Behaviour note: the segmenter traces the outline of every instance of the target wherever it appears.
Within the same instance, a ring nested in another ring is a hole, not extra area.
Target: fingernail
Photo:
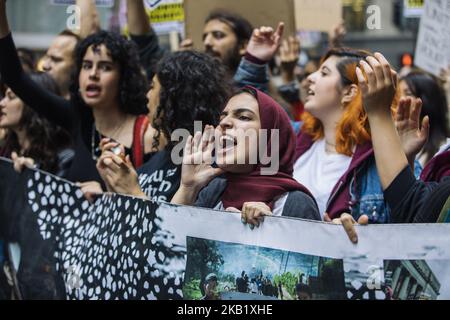
[[[254,230],[255,226],[254,225],[250,225],[250,229],[253,230]]]
[[[359,242],[358,241],[358,239],[359,238],[356,237],[352,238],[352,242],[355,243]]]
[[[247,224],[246,220],[243,218],[241,218],[241,221],[244,225]]]

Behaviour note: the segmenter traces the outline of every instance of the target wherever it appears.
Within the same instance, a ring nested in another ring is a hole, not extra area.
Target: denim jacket
[[[362,215],[369,215],[369,223],[375,223],[384,224],[390,222],[390,210],[384,198],[384,195],[377,169],[374,154],[371,143],[367,143],[364,145],[358,146],[356,150],[349,168],[345,174],[338,180],[336,185],[333,189],[327,205],[327,212],[331,219],[338,218],[344,213],[350,213],[357,220]],[[313,144],[311,137],[301,131],[298,136],[296,158],[297,159],[307,151]],[[419,176],[422,168],[418,162],[416,162],[415,176]]]
[[[374,156],[370,156],[355,172],[350,184],[351,208],[351,213],[354,219],[357,221],[361,215],[368,215],[370,224],[385,224],[390,223],[390,208],[385,199],[383,190],[377,169]],[[422,170],[420,163],[416,160],[415,167],[415,175],[418,179]]]
[[[235,83],[240,87],[251,86],[263,92],[267,93],[269,88],[269,81],[268,64],[257,64],[249,61],[244,57],[242,59],[234,78]]]

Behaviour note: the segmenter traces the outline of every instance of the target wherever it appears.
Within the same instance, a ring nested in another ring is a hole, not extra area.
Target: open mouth
[[[309,96],[314,96],[315,94],[315,93],[312,89],[308,89],[307,94]]]
[[[224,153],[234,148],[237,144],[237,139],[234,137],[227,135],[225,135],[221,137],[219,146],[220,148],[220,152]]]
[[[86,95],[89,97],[96,97],[100,95],[101,91],[101,87],[97,85],[93,84],[86,86]]]

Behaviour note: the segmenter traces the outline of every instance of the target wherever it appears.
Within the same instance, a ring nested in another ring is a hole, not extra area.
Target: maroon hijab
[[[285,111],[272,98],[260,91],[251,87],[247,86],[244,91],[248,90],[256,93],[256,97],[259,107],[261,123],[261,129],[268,129],[267,140],[267,148],[266,153],[269,158],[272,154],[271,145],[272,134],[271,129],[279,129],[279,169],[276,175],[271,176],[261,175],[261,169],[265,167],[260,164],[256,165],[254,171],[248,174],[226,174],[227,182],[227,187],[222,197],[222,201],[225,208],[233,207],[241,210],[245,202],[261,202],[266,203],[272,210],[275,199],[287,193],[294,191],[300,191],[312,196],[309,191],[292,177],[295,158],[296,140],[295,134],[291,125],[290,120]]]

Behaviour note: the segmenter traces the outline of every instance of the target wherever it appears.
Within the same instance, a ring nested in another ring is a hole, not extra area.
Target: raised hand
[[[421,117],[422,102],[420,98],[414,99],[416,98],[407,97],[400,100],[395,119],[396,128],[400,138],[402,145],[404,151],[410,164],[413,164],[417,156],[423,148],[428,140],[430,127],[430,120],[427,115],[421,122],[420,115]]]
[[[190,39],[184,39],[180,44],[178,52],[179,51],[186,51],[193,50],[194,48],[194,44],[192,40]]]
[[[254,30],[251,38],[247,47],[247,52],[260,60],[268,62],[272,59],[279,48],[281,43],[281,39],[283,35],[284,31],[284,23],[280,22],[278,26],[276,31],[271,27],[266,27],[264,26]]]
[[[211,126],[206,126],[203,136],[200,132],[196,133],[194,137],[189,136],[184,150],[181,182],[180,187],[170,203],[182,205],[190,205],[194,204],[199,192],[215,178],[224,172],[222,169],[213,167],[213,158],[212,153],[214,149],[214,144],[215,129]]]
[[[370,56],[360,62],[360,66],[356,70],[360,88],[362,92],[364,109],[369,113],[381,111],[384,112],[390,112],[394,97],[395,97],[397,85],[397,74],[391,67],[389,63],[383,55],[379,53],[375,53],[374,57]],[[367,81],[362,72],[363,70],[367,78]]]
[[[196,133],[194,137],[190,136],[187,141],[184,151],[183,160],[181,185],[185,188],[200,190],[204,187],[214,178],[223,173],[221,169],[212,167],[213,162],[213,158],[212,154],[214,149],[214,135],[215,131],[213,126],[207,126],[203,135],[199,132]]]
[[[283,80],[287,83],[294,81],[295,77],[294,72],[299,59],[300,49],[300,40],[296,37],[290,36],[288,40],[283,40],[282,44],[280,48],[281,72],[282,72]]]
[[[329,33],[329,41],[330,47],[338,47],[342,46],[342,42],[345,37],[347,33],[344,20],[338,24],[339,25],[334,26],[332,30]]]

